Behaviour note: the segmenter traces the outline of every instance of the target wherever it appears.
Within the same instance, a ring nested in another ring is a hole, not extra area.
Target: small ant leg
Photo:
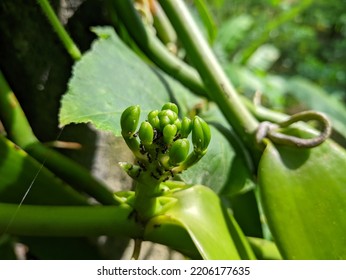
[[[146,167],[145,166],[141,161],[137,161],[138,165],[144,170],[142,171],[147,171]]]
[[[159,180],[160,178],[156,176],[152,171],[151,174],[151,175],[154,179]]]
[[[152,163],[152,159],[149,153],[148,152],[147,156],[149,163]]]
[[[139,170],[138,168],[138,173],[137,173],[136,177],[137,179],[140,175],[142,171],[141,167]]]
[[[156,152],[155,159],[156,161],[158,159],[159,149],[160,148],[156,148],[155,151]]]
[[[160,151],[164,154],[168,151],[168,147],[166,146]]]
[[[174,141],[178,140],[181,136],[181,134],[179,133],[177,133],[174,138],[173,141]]]
[[[146,152],[145,148],[143,144],[140,144],[139,148],[140,146],[140,152],[141,154],[145,154]]]
[[[156,168],[157,173],[161,176],[162,174],[163,176],[163,174],[160,168]]]
[[[166,177],[163,181],[164,182],[166,182],[169,178],[170,177]]]
[[[156,128],[154,128],[153,130],[154,134],[153,137],[153,141],[154,143],[156,139],[157,141],[158,136],[158,133]]]

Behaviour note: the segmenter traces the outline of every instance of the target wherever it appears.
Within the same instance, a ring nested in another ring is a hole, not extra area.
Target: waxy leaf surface
[[[274,238],[284,258],[289,259],[346,259],[346,152],[340,147],[331,141],[327,141],[318,147],[310,149],[301,149],[268,144],[261,159],[259,166],[259,180],[261,196],[265,213]]]

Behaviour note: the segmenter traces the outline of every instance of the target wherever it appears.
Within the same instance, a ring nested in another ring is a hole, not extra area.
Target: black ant
[[[154,179],[159,180],[160,178],[156,176],[152,171],[151,174],[151,175]]]
[[[147,156],[149,163],[152,163],[152,159],[150,154],[148,152]]]
[[[179,134],[178,132],[173,139],[174,142],[180,138],[181,136],[180,132]]]
[[[140,153],[144,155],[145,154],[148,152],[146,151],[144,145],[142,144],[140,144],[139,148],[140,146]]]
[[[146,167],[141,161],[137,161],[138,165],[144,170],[142,171],[147,171]]]

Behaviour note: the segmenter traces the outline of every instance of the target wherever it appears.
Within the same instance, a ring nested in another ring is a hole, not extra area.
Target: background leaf
[[[287,81],[287,89],[290,95],[294,97],[298,101],[301,106],[311,109],[317,110],[325,113],[331,118],[334,128],[346,139],[346,109],[345,105],[335,98],[336,97],[329,94],[322,88],[313,83],[306,79],[298,77],[294,77]]]
[[[214,21],[213,17],[208,8],[208,3],[204,0],[194,0],[194,2],[200,17],[207,31],[208,35],[208,40],[211,45],[214,41],[217,33],[216,25]]]

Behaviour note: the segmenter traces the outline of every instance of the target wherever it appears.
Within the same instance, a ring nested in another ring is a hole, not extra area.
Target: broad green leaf
[[[52,173],[31,157],[11,142],[2,136],[0,136],[0,201],[10,203],[19,203],[23,198],[26,194],[26,198],[23,203],[27,204],[56,205],[88,205],[86,199],[59,179]],[[30,187],[30,190],[27,195],[26,193]]]
[[[150,241],[168,246],[173,249],[179,251],[187,257],[195,260],[198,259],[202,259],[202,257],[198,251],[191,237],[187,231],[179,221],[172,219],[165,215],[161,215],[153,218],[146,224],[144,235],[144,240]]]
[[[344,104],[343,104],[335,98],[328,94],[325,90],[306,79],[297,77],[294,77],[289,80],[287,84],[288,90],[290,95],[294,96],[299,102],[301,104],[307,108],[317,110],[326,113],[331,119],[333,123],[334,128],[341,134],[346,138],[346,108]]]
[[[122,111],[129,106],[138,104],[141,106],[142,118],[151,110],[161,108],[162,104],[169,100],[169,91],[174,91],[171,86],[175,86],[179,83],[167,82],[162,74],[147,65],[129,49],[117,36],[112,28],[108,27],[97,27],[92,30],[100,37],[93,45],[90,51],[86,53],[80,61],[75,64],[73,71],[73,75],[69,83],[68,90],[62,99],[59,119],[62,126],[71,123],[81,123],[90,122],[97,128],[114,132],[116,135],[120,135],[120,127],[119,122]]]
[[[254,256],[245,238],[236,222],[222,206],[219,197],[211,190],[207,187],[200,185],[196,185],[186,189],[174,192],[171,196],[177,199],[176,203],[163,214],[154,218],[149,222],[147,231],[154,231],[167,223],[173,225],[180,225],[185,228],[203,259],[246,259],[253,259]]]
[[[269,142],[264,152],[259,165],[259,180],[262,203],[272,234],[283,257],[287,259],[346,259],[346,253],[346,157],[346,151],[331,141],[327,141],[318,147],[310,149],[301,149],[270,144]]]

